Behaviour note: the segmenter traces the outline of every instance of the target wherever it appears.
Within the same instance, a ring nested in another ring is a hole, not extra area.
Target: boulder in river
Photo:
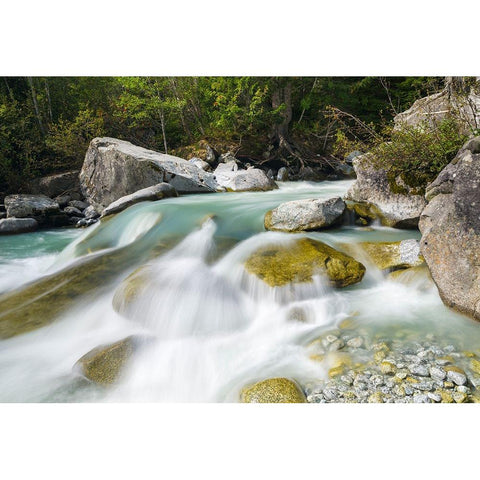
[[[75,370],[79,370],[85,377],[95,383],[106,386],[110,385],[116,382],[135,350],[137,341],[133,335],[124,339],[108,345],[103,345],[95,348],[79,359],[74,368]]]
[[[71,192],[79,192],[80,188],[79,179],[79,170],[74,170],[72,171],[65,172],[58,174],[50,175],[35,179],[30,182],[30,189],[32,194],[44,194],[51,198]]]
[[[120,212],[137,203],[145,201],[156,201],[164,198],[175,197],[178,195],[174,187],[167,183],[162,183],[140,190],[132,194],[122,197],[114,202],[113,202],[103,211],[102,216],[106,216]]]
[[[264,171],[256,168],[250,167],[246,169],[239,169],[237,163],[233,161],[229,161],[228,163],[220,163],[214,172],[215,179],[220,186],[231,192],[252,191],[266,191],[278,188],[275,182],[266,175]]]
[[[306,403],[306,398],[302,390],[297,384],[296,382],[286,378],[270,378],[245,387],[241,390],[241,403]]]
[[[359,248],[365,252],[370,260],[381,270],[386,270],[391,271],[406,268],[419,266],[425,263],[420,253],[420,248],[418,240],[411,239],[394,242],[361,242],[353,246],[352,253],[355,248]]]
[[[285,244],[273,244],[264,246],[254,252],[245,262],[245,269],[259,278],[272,287],[282,286],[292,283],[309,283],[313,281],[313,276],[318,274],[327,276],[331,285],[337,287],[344,287],[361,281],[365,272],[365,267],[350,256],[338,251],[324,243],[308,238],[301,238]]]
[[[38,227],[38,223],[35,219],[31,218],[7,218],[5,219],[0,219],[0,235],[6,235],[22,233],[30,232],[35,231]]]
[[[271,230],[292,232],[314,230],[318,230],[330,227],[341,222],[345,209],[345,203],[339,196],[328,200],[314,199],[297,200],[283,203],[274,209],[266,213],[264,223],[266,229]]]
[[[354,157],[353,166],[357,175],[357,179],[345,195],[345,199],[356,202],[372,204],[376,207],[378,215],[383,225],[398,228],[416,228],[422,211],[426,204],[424,196],[412,191],[408,186],[404,185],[404,189],[407,193],[395,193],[390,180],[386,169],[374,164],[370,154]]]
[[[287,168],[286,167],[282,167],[278,170],[277,177],[277,181],[284,182],[284,181],[288,181],[289,177]]]
[[[48,217],[59,214],[59,204],[45,195],[17,194],[6,196],[4,201],[8,217],[25,218],[35,218],[40,224],[44,223],[48,223]]]
[[[87,151],[80,175],[80,182],[82,191],[86,199],[98,209],[102,209],[120,198],[145,188],[164,182],[170,183],[179,193],[189,193],[216,192],[218,186],[213,175],[198,168],[194,165],[183,159],[149,150],[118,139],[104,137],[93,139]]]
[[[425,190],[429,203],[422,213],[419,226],[422,236],[420,243],[422,253],[429,268],[433,279],[445,304],[480,321],[480,151],[480,136],[471,140],[461,149],[455,158]]]

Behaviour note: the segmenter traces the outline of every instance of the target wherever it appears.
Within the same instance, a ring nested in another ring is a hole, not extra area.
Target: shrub
[[[468,137],[461,133],[458,122],[452,118],[448,118],[439,123],[435,128],[429,127],[425,124],[421,126],[405,126],[398,130],[393,130],[390,141],[376,144],[371,151],[374,164],[379,168],[385,168],[393,191],[397,193],[406,193],[407,189],[405,185],[417,193],[423,193],[427,184],[433,181],[440,172],[455,156]]]

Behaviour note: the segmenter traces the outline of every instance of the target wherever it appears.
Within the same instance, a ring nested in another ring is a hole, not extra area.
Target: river
[[[312,359],[306,345],[324,330],[335,328],[349,319],[359,331],[395,338],[399,331],[407,330],[420,340],[434,334],[462,349],[475,349],[480,343],[480,332],[476,323],[446,308],[439,297],[436,287],[419,280],[403,283],[392,280],[369,263],[362,283],[343,289],[332,289],[320,281],[288,291],[269,287],[245,272],[242,264],[251,252],[265,244],[288,241],[294,235],[307,236],[341,249],[342,244],[364,241],[394,241],[421,237],[418,231],[399,230],[376,225],[366,228],[348,225],[326,231],[301,234],[266,232],[263,226],[264,213],[285,201],[313,197],[326,199],[344,194],[352,181],[322,182],[285,182],[275,191],[192,195],[136,205],[108,220],[100,222],[86,229],[63,229],[0,237],[0,294],[17,295],[19,307],[28,310],[31,299],[22,297],[21,290],[48,277],[54,280],[65,271],[86,269],[81,294],[69,295],[70,283],[55,286],[67,306],[56,314],[54,321],[32,331],[0,340],[0,402],[103,402],[134,401],[172,402],[236,402],[243,386],[268,377],[283,376],[293,378],[305,386],[325,378],[329,365]],[[74,366],[78,359],[97,346],[112,343],[131,335],[148,339],[140,350],[135,352],[118,382],[107,389],[85,381]],[[118,314],[111,305],[121,282],[140,266],[146,264],[149,277],[142,301],[128,317]],[[35,300],[35,315],[46,315],[56,298],[42,303],[42,293]],[[292,321],[292,312],[302,311],[302,321]]]

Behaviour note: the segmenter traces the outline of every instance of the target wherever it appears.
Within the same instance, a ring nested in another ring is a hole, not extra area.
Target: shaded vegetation
[[[296,169],[306,166],[322,167],[329,155],[341,156],[348,152],[339,148],[342,140],[365,144],[382,135],[382,130],[394,114],[410,106],[415,99],[439,89],[442,82],[440,78],[418,77],[383,78],[379,77],[3,77],[0,83],[0,191],[19,191],[29,178],[81,167],[87,145],[94,136],[106,135],[121,138],[154,150],[172,153],[195,155],[199,144],[204,141],[220,150],[231,149],[240,158],[244,157],[255,163],[274,166],[289,165]]]

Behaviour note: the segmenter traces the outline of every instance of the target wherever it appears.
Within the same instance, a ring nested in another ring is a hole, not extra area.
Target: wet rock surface
[[[344,202],[339,196],[325,201],[317,199],[297,200],[283,203],[274,209],[268,212],[265,216],[264,227],[269,230],[292,232],[324,229],[339,223],[342,219],[346,207]]]
[[[305,403],[306,399],[302,389],[292,380],[285,378],[272,378],[261,381],[249,386],[246,386],[241,393],[241,403]]]
[[[306,381],[303,386],[307,396],[307,402],[315,403],[480,403],[480,397],[480,351],[476,352],[462,350],[461,346],[444,341],[440,335],[428,334],[422,339],[418,338],[418,334],[399,328],[396,336],[400,338],[383,337],[379,334],[372,334],[364,329],[337,328],[326,332],[307,346],[308,355],[312,361],[317,361],[327,369],[327,378],[316,381]]]
[[[306,237],[285,245],[268,245],[259,249],[248,258],[245,263],[246,270],[259,278],[272,287],[281,286],[291,283],[299,283],[312,282],[312,276],[320,274],[326,275],[332,286],[344,287],[361,281],[365,272],[364,265],[347,255],[321,242]]]

